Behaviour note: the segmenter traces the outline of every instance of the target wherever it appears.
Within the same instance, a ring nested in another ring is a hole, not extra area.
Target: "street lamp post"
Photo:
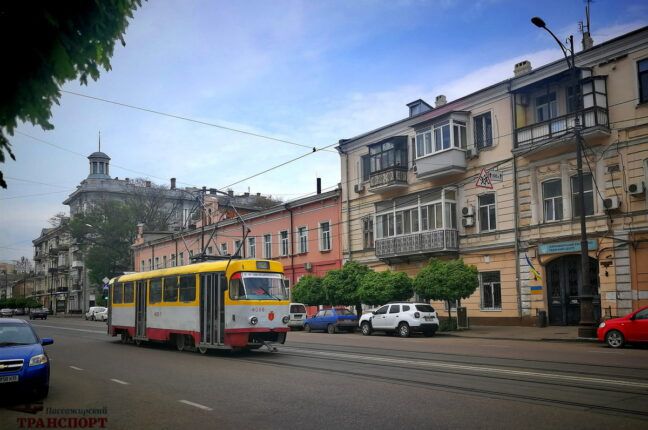
[[[547,31],[559,45],[563,53],[571,74],[572,83],[576,97],[576,115],[574,121],[574,129],[576,145],[578,188],[579,195],[578,199],[580,210],[579,216],[580,224],[581,286],[579,293],[580,305],[579,337],[591,338],[596,336],[596,331],[594,318],[593,295],[590,277],[588,247],[586,224],[584,186],[583,176],[582,157],[581,125],[580,121],[582,98],[579,90],[578,71],[575,65],[575,54],[573,44],[573,36],[569,35],[569,49],[564,45],[551,30],[546,27],[546,23],[539,17],[534,17],[530,20],[534,25]]]

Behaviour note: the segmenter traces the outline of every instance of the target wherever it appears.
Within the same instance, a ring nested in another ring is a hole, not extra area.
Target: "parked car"
[[[306,308],[304,304],[298,303],[290,303],[289,312],[289,320],[288,327],[294,330],[299,330],[303,329],[305,320],[307,316],[306,313]]]
[[[13,394],[25,394],[39,398],[47,397],[49,390],[49,378],[50,374],[49,359],[47,354],[43,347],[53,343],[53,339],[49,338],[40,339],[27,321],[14,318],[0,321],[0,365],[3,369],[0,375],[0,390]]]
[[[96,318],[95,314],[99,312],[103,311],[107,308],[99,306],[94,306],[96,307],[90,307],[88,311],[85,315],[86,320],[90,319],[90,320],[94,321]]]
[[[439,321],[435,310],[431,305],[424,303],[397,302],[385,305],[374,311],[362,315],[360,319],[361,334],[369,336],[374,331],[393,332],[397,333],[400,337],[409,337],[412,332],[418,332],[422,333],[426,336],[433,336],[439,328]]]
[[[25,315],[25,313],[24,308],[18,308],[13,310],[13,315]]]
[[[346,309],[326,309],[318,312],[315,316],[308,318],[304,321],[304,330],[309,333],[313,330],[322,330],[332,334],[341,331],[346,331],[350,333],[354,332],[358,323],[358,316]]]
[[[613,348],[618,348],[622,347],[627,343],[633,343],[648,342],[648,306],[645,306],[629,314],[624,317],[611,319],[601,322],[597,331],[597,337],[600,342],[604,342],[609,346]]]
[[[39,319],[47,319],[48,313],[49,313],[47,309],[45,308],[35,308],[30,310],[29,316],[30,320]]]
[[[0,309],[0,317],[12,317],[13,315],[13,310],[9,308],[2,308],[4,309]]]
[[[106,308],[102,311],[96,312],[94,315],[94,316],[97,321],[107,321],[108,319],[108,309]]]

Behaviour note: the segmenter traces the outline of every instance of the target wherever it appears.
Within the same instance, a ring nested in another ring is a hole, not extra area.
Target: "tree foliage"
[[[374,305],[381,305],[393,301],[403,301],[413,297],[413,282],[411,278],[402,272],[382,271],[384,272],[368,272],[363,277],[358,290],[358,295],[361,302],[365,304]]]
[[[42,305],[36,300],[32,298],[13,297],[15,298],[0,299],[0,308],[20,309],[27,308],[40,308]]]
[[[341,269],[328,271],[323,280],[323,285],[326,296],[326,305],[360,305],[360,300],[358,290],[364,276],[371,271],[368,267],[353,261],[349,261]]]
[[[15,160],[7,135],[12,135],[19,121],[28,122],[47,130],[55,128],[50,122],[52,104],[59,103],[61,86],[67,81],[78,79],[85,86],[89,77],[96,81],[99,77],[101,67],[108,72],[111,68],[110,62],[117,39],[125,46],[124,36],[129,19],[141,4],[141,0],[67,0],[62,2],[40,1],[9,1],[0,3],[0,31],[5,65],[2,69],[2,84],[0,110],[0,163],[5,162],[5,153]],[[0,186],[7,186],[0,171]]]
[[[442,300],[447,302],[458,301],[467,298],[475,292],[479,285],[478,274],[476,267],[467,265],[460,259],[444,261],[445,260],[431,259],[429,263],[418,273],[414,281],[415,290],[417,294],[427,299],[436,300]],[[448,309],[452,308],[448,305]]]
[[[303,303],[309,305],[318,305],[326,303],[326,298],[322,283],[322,278],[310,275],[308,275],[301,278],[292,288],[292,300],[299,303]]]

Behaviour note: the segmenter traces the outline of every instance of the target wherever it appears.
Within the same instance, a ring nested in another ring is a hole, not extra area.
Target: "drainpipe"
[[[294,245],[293,222],[293,213],[291,209],[288,204],[285,204],[285,209],[289,212],[290,216],[290,233],[289,252],[291,264],[291,289],[293,285],[294,287],[295,279],[294,255]]]
[[[515,263],[516,278],[515,282],[517,295],[518,314],[521,322],[522,318],[522,310],[520,270],[519,249],[520,251],[519,216],[518,188],[517,165],[517,158],[513,155],[513,190],[514,196],[513,200],[514,204],[514,241]],[[517,137],[515,132],[517,121],[515,95],[511,94],[511,81],[509,81],[508,87],[508,91],[511,96],[512,127],[514,131],[513,136],[513,142],[515,146],[517,143]]]
[[[348,261],[352,261],[351,242],[350,215],[349,194],[350,196],[349,187],[350,182],[349,179],[349,158],[348,153],[345,153],[341,146],[341,142],[338,150],[340,154],[344,155],[345,167],[345,188],[346,222],[343,224],[346,226],[347,246],[347,251]]]

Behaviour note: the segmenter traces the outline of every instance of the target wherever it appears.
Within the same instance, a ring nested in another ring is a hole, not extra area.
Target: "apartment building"
[[[244,258],[257,258],[277,260],[283,264],[286,278],[292,285],[306,274],[322,276],[329,270],[341,268],[340,227],[340,189],[318,194],[278,205],[259,211],[238,216],[202,226],[198,223],[192,230],[170,234],[166,233],[145,232],[142,225],[133,248],[137,272],[189,264],[193,261],[200,261],[204,255],[226,257],[234,255]]]
[[[583,283],[580,277],[580,240],[578,180],[576,174],[576,123],[583,141],[585,174],[583,178],[591,279],[594,286],[595,315],[622,315],[648,302],[648,263],[646,190],[648,163],[648,28],[644,28],[577,53],[575,73],[563,59],[534,70],[528,61],[515,65],[514,77],[451,102],[439,95],[434,107],[420,99],[409,104],[409,117],[339,143],[342,177],[343,257],[366,264],[376,270],[398,270],[414,276],[430,258],[460,258],[478,268],[480,284],[476,293],[463,302],[473,323],[532,324],[540,311],[547,312],[550,324],[578,324]]]

